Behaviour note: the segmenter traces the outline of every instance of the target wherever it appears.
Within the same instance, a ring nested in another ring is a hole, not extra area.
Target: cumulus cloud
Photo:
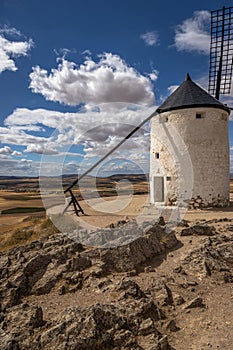
[[[69,143],[75,141],[86,140],[89,138],[96,141],[105,141],[109,135],[121,136],[126,136],[134,126],[138,125],[152,113],[155,111],[156,107],[149,107],[132,105],[128,108],[124,106],[120,109],[115,108],[111,109],[112,104],[102,104],[98,111],[93,110],[73,113],[64,113],[55,111],[51,111],[43,109],[30,110],[25,108],[19,108],[6,118],[5,123],[5,127],[0,127],[0,138],[6,140],[10,138],[14,138],[15,142],[21,144],[25,142],[24,144],[42,144],[50,142],[50,146],[53,144],[51,138],[42,137],[43,133],[39,133],[40,136],[31,135],[30,132],[25,132],[24,129],[28,129],[39,124],[45,127],[53,128],[56,132],[50,137],[59,139],[59,143]]]
[[[25,153],[33,153],[49,155],[53,155],[58,154],[58,151],[53,148],[53,146],[51,147],[47,142],[43,144],[32,144],[28,145],[25,151]]]
[[[20,152],[15,150],[15,151],[12,152],[12,156],[20,156],[23,154]]]
[[[150,31],[145,33],[140,36],[141,39],[144,40],[145,44],[149,46],[157,46],[159,43],[159,36],[157,31]]]
[[[27,56],[29,51],[33,45],[33,43],[32,39],[21,41],[16,41],[9,39],[6,38],[6,35],[15,36],[21,37],[21,33],[17,30],[18,29],[5,27],[0,29],[0,73],[1,73],[6,70],[14,71],[18,70],[15,63],[15,59],[20,56]]]
[[[5,127],[0,128],[0,138],[12,144],[16,143],[25,146],[25,154],[31,153],[42,154],[48,157],[70,157],[75,156],[75,160],[79,156],[79,163],[82,159],[82,172],[88,168],[98,159],[107,153],[127,135],[134,127],[138,125],[152,113],[156,107],[150,107],[130,105],[130,107],[121,105],[122,109],[117,109],[111,105],[105,104],[97,110],[87,110],[75,113],[65,113],[40,109],[34,110],[29,110],[25,108],[17,109],[5,120]],[[145,128],[141,129],[108,159],[116,159],[114,158],[132,160],[144,168],[144,164],[149,164],[146,158],[149,149],[148,128],[145,124]],[[32,136],[29,130],[38,125],[43,126],[42,131],[48,127],[55,130],[50,136],[42,137],[43,131],[36,136],[35,131]],[[70,166],[66,166],[67,161],[65,161],[63,169],[65,173],[69,172],[77,166],[76,162],[69,162]],[[81,145],[82,153],[78,147],[77,153],[72,150],[73,145]]]
[[[46,70],[38,66],[34,67],[30,77],[30,87],[33,92],[42,94],[48,100],[74,106],[81,104],[90,105],[98,105],[102,103],[115,102],[119,102],[136,103],[151,106],[154,102],[154,96],[152,83],[148,76],[144,76],[128,65],[120,56],[109,53],[105,53],[99,56],[99,61],[95,62],[92,58],[87,57],[83,63],[79,65],[62,58],[57,68],[52,69],[50,73]]]
[[[206,11],[195,11],[192,18],[189,18],[183,21],[183,23],[179,25],[175,28],[175,36],[174,41],[175,41],[174,45],[178,51],[197,52],[201,54],[209,54],[210,40],[210,36],[209,32],[210,26],[210,16],[211,18],[210,12]]]
[[[9,146],[5,146],[2,148],[0,148],[0,154],[4,155],[11,154],[13,152],[11,148]]]
[[[47,138],[38,136],[32,135],[29,133],[23,131],[23,125],[22,128],[11,126],[8,127],[0,127],[0,138],[2,143],[14,145],[22,145],[34,143],[43,143],[47,141]]]
[[[22,153],[15,150],[13,151],[9,146],[5,146],[2,148],[0,148],[0,154],[3,155],[8,155],[17,156],[21,156],[22,154]]]

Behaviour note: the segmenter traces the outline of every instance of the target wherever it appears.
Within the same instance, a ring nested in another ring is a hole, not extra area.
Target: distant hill
[[[93,179],[97,186],[103,190],[103,188],[115,188],[116,183],[122,180],[127,180],[134,184],[144,183],[143,187],[147,186],[148,178],[148,174],[116,174],[106,177],[95,177],[88,175],[84,177],[85,185],[89,188],[93,187]],[[39,177],[31,177],[9,176],[0,176],[0,189],[20,191],[20,192],[35,191],[39,191],[39,181]],[[57,180],[61,181],[61,176],[53,177],[48,177],[44,176],[40,178],[40,181],[42,181],[52,189],[57,188]],[[62,181],[64,189],[69,186],[78,178],[78,174],[66,174],[62,176]],[[83,185],[83,179],[82,182]]]

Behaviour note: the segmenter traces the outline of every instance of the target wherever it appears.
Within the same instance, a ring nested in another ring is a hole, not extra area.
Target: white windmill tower
[[[194,207],[223,206],[227,205],[229,201],[229,151],[228,128],[228,118],[230,111],[227,107],[218,100],[213,97],[191,80],[189,74],[187,74],[185,81],[173,92],[157,110],[159,114],[154,116],[151,121],[150,188],[151,198],[151,203],[158,203],[168,205],[177,205],[180,200],[189,201],[189,204]],[[188,167],[191,169],[183,169],[193,180],[184,184],[182,174],[182,167]],[[191,162],[185,164],[184,153],[189,154]],[[180,146],[180,139],[183,141]],[[181,148],[184,148],[183,153]],[[179,154],[176,158],[176,153]]]

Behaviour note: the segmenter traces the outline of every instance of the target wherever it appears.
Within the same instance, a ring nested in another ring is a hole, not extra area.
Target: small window
[[[167,176],[166,179],[167,181],[171,181],[171,176]]]
[[[161,158],[160,157],[159,153],[155,153],[155,158],[157,159]]]
[[[196,113],[196,119],[201,119],[205,116],[204,115],[200,113]]]

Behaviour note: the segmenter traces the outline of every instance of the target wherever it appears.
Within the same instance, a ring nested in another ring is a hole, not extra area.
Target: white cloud
[[[33,92],[42,94],[48,100],[74,106],[83,103],[86,105],[98,105],[102,103],[115,102],[121,102],[136,103],[151,106],[154,102],[154,98],[153,87],[150,79],[136,71],[134,68],[127,65],[120,56],[109,53],[105,53],[99,57],[99,61],[95,62],[89,56],[85,59],[84,63],[78,66],[73,62],[62,59],[57,68],[52,69],[50,73],[46,70],[38,66],[34,67],[30,77],[31,81],[30,86]]]
[[[157,46],[159,43],[159,36],[157,31],[150,31],[148,32],[147,32],[141,35],[140,38],[144,40],[145,44],[149,46]]]
[[[5,37],[6,33],[8,35],[21,36],[21,33],[14,28],[11,28],[5,27],[1,29],[0,30],[0,73],[1,73],[6,70],[14,71],[18,70],[17,69],[15,62],[15,58],[19,56],[26,56],[33,45],[33,41],[30,39],[27,41],[16,41],[10,40]]]
[[[210,13],[207,11],[195,11],[192,18],[189,18],[183,21],[183,23],[177,26],[175,30],[175,36],[174,41],[175,41],[174,45],[178,51],[186,51],[190,52],[195,51],[201,54],[209,54],[210,40],[210,36],[209,32],[210,26]]]
[[[57,152],[53,147],[49,146],[47,142],[43,144],[29,144],[26,149],[25,152],[26,153],[33,153],[49,155],[53,155],[58,154],[58,150]]]
[[[2,148],[0,148],[0,154],[4,155],[11,154],[12,154],[13,151],[12,150],[9,146],[5,146]]]
[[[21,156],[22,154],[22,153],[15,150],[13,151],[9,146],[5,146],[2,148],[0,148],[0,154],[3,155],[8,155],[17,156]]]
[[[0,139],[6,141],[10,144],[19,144],[25,147],[25,154],[32,153],[43,154],[53,160],[57,164],[55,157],[65,156],[68,157],[76,156],[78,164],[83,158],[81,173],[85,170],[99,158],[107,153],[131,131],[134,127],[138,125],[152,113],[156,107],[147,107],[131,105],[129,109],[125,105],[105,104],[98,110],[90,110],[74,113],[64,113],[39,109],[35,110],[21,109],[16,109],[5,121],[5,127],[0,128]],[[148,153],[149,142],[147,125],[144,129],[139,131],[108,159],[114,159],[116,158],[130,160],[142,167],[148,169],[148,159],[145,158]],[[43,126],[42,130],[48,127],[53,128],[55,132],[49,136],[42,137],[41,131],[36,137],[35,133],[30,134],[30,131],[39,124]],[[66,160],[63,169],[63,173],[75,173],[74,169],[77,169],[77,164],[70,162],[68,167]],[[75,153],[71,147],[73,145],[80,145],[84,150],[80,154],[80,147]],[[58,170],[53,167],[49,173]]]
[[[33,135],[23,131],[23,126],[21,130],[19,127],[10,126],[8,127],[0,127],[0,138],[2,143],[14,145],[22,145],[34,143],[42,143],[47,142],[47,138]]]
[[[20,152],[15,150],[15,151],[12,152],[12,156],[20,156],[23,154]]]
[[[158,78],[158,74],[159,74],[158,70],[154,69],[153,69],[151,73],[148,74],[148,75],[152,81],[156,81]]]
[[[0,34],[4,34],[12,36],[21,37],[23,36],[21,32],[15,28],[14,27],[10,27],[6,25],[4,25],[4,26],[0,28]]]
[[[169,94],[171,94],[180,86],[178,85],[172,85],[168,87]]]

